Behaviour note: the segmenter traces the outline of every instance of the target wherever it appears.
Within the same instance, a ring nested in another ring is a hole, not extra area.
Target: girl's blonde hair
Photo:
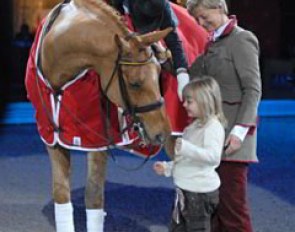
[[[219,85],[215,79],[209,76],[203,76],[201,77],[197,77],[187,84],[183,90],[183,95],[185,100],[191,98],[193,98],[197,103],[198,109],[200,113],[200,118],[198,118],[202,123],[206,123],[212,116],[216,116],[225,128],[227,124],[223,111],[222,106],[222,99]]]
[[[188,0],[186,4],[188,12],[189,12],[191,15],[195,8],[196,8],[201,6],[207,9],[216,9],[221,8],[225,14],[228,14],[228,8],[225,0]]]

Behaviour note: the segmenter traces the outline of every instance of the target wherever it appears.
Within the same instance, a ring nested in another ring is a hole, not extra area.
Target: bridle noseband
[[[149,112],[155,110],[159,108],[163,105],[164,101],[162,97],[157,101],[143,106],[135,106],[131,104],[130,97],[127,90],[121,66],[122,67],[123,65],[128,66],[142,66],[147,64],[152,63],[153,56],[151,52],[151,55],[147,60],[134,62],[124,59],[119,60],[118,76],[120,91],[126,108],[124,112],[124,114],[136,115],[138,113],[144,113]]]
[[[122,70],[122,65],[129,66],[141,66],[149,64],[153,62],[154,57],[152,51],[148,58],[144,60],[136,61],[131,60],[127,58],[122,57],[122,51],[120,47],[118,54],[112,74],[106,87],[103,91],[106,97],[112,81],[113,81],[115,74],[118,73],[118,77],[119,87],[121,95],[125,108],[122,115],[128,115],[131,117],[131,121],[127,128],[122,129],[124,132],[128,129],[133,126],[137,127],[138,131],[144,140],[147,135],[146,131],[143,124],[137,114],[150,112],[156,110],[161,107],[162,107],[164,103],[164,99],[162,97],[158,100],[152,103],[142,106],[138,106],[131,104],[130,96],[129,96],[124,77]]]
[[[122,65],[131,66],[139,66],[146,65],[153,62],[153,52],[146,60],[138,61],[128,60],[127,58],[123,58],[121,49],[119,49],[118,55],[111,76],[105,89],[102,89],[103,95],[106,96],[109,88],[113,80],[116,73],[118,72],[118,77],[119,87],[125,108],[123,115],[130,115],[131,121],[120,133],[120,136],[132,127],[137,127],[139,135],[144,141],[148,136],[142,122],[137,114],[150,112],[159,108],[163,105],[164,101],[162,97],[158,100],[150,104],[139,106],[131,104],[130,98],[127,89],[122,70]],[[63,129],[55,122],[55,120],[46,104],[39,81],[39,73],[42,74],[40,50],[39,49],[37,53],[36,66],[36,82],[38,93],[40,97],[41,103],[44,110],[47,118],[53,127],[55,132],[59,132]],[[74,116],[69,107],[63,105],[67,112],[67,113],[72,115],[73,119],[78,123],[82,125],[86,130],[95,135],[104,139],[107,143],[107,148],[119,148],[115,143],[115,138],[106,131],[104,137],[99,132],[94,130],[90,127],[85,124],[82,120]],[[63,4],[59,4],[53,11],[51,17],[50,16],[44,25],[44,28],[42,34],[41,32],[40,41],[41,39],[40,46],[42,45],[42,40],[47,33],[50,29],[53,23],[58,16]],[[61,102],[59,97],[62,95],[62,91],[55,91],[54,92],[45,76],[43,76],[46,84],[49,89],[53,91],[53,93],[55,102]],[[139,167],[132,169],[134,170],[138,169],[146,163],[150,156],[151,152],[150,153]],[[105,125],[108,124],[106,119]],[[111,111],[108,109],[108,113]],[[110,106],[106,107],[110,108]],[[69,144],[72,142],[68,142]]]

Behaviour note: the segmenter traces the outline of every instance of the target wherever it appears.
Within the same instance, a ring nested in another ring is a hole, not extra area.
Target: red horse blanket
[[[58,143],[65,148],[88,151],[94,151],[105,150],[110,143],[109,138],[112,138],[117,145],[121,146],[133,143],[136,136],[137,135],[130,131],[120,135],[120,124],[122,124],[122,119],[118,111],[117,106],[109,102],[101,95],[100,80],[97,74],[93,71],[87,70],[62,88],[62,94],[56,96],[55,94],[40,72],[36,67],[37,58],[36,55],[38,51],[40,35],[42,31],[44,22],[37,29],[35,40],[32,46],[28,61],[25,81],[28,97],[32,103],[36,111],[36,119],[39,133],[43,141],[48,145],[52,146]],[[190,64],[203,49],[206,42],[207,36],[206,32],[201,29],[187,13],[185,9],[173,4],[172,5],[179,20],[179,33]],[[165,103],[174,133],[181,133],[187,122],[187,116],[178,99],[177,92],[177,83],[176,78],[165,72],[162,80],[163,84]],[[139,152],[134,153],[145,155],[150,154],[150,149],[139,149]],[[160,147],[153,148],[153,155],[159,152]],[[107,112],[106,107],[111,107],[110,115]],[[107,125],[106,117],[108,116],[111,123]],[[55,123],[59,129],[53,127]]]
[[[190,66],[197,56],[203,52],[208,38],[207,32],[197,24],[193,18],[189,15],[186,9],[182,7],[175,4],[171,3],[171,5],[177,17],[179,22],[178,28],[178,33],[180,37],[189,64]],[[164,96],[167,113],[169,117],[172,127],[172,134],[177,135],[182,134],[183,129],[187,125],[189,121],[186,112],[178,98],[177,91],[177,79],[169,73],[164,73],[162,81],[162,85],[164,89]]]

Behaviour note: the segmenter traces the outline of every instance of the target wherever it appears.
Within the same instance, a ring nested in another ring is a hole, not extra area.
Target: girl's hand
[[[159,175],[164,175],[165,171],[165,167],[163,162],[158,161],[154,163],[153,168],[155,172]]]

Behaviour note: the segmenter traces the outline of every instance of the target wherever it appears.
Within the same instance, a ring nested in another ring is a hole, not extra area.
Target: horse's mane
[[[108,16],[115,22],[118,27],[123,33],[124,36],[126,36],[130,33],[128,29],[124,23],[122,19],[122,16],[114,9],[109,5],[102,0],[74,0],[74,2],[78,5],[83,6],[89,10],[95,13],[100,13],[102,12]]]

